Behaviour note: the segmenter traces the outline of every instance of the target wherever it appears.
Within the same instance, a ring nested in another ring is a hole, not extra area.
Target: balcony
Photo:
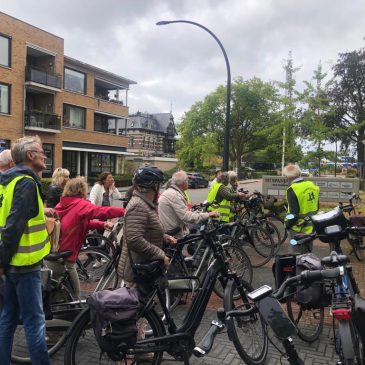
[[[24,119],[25,121],[25,128],[32,130],[43,130],[44,132],[59,133],[61,128],[61,117],[57,115],[46,113],[39,111],[25,111]]]
[[[31,82],[44,85],[53,88],[57,89],[61,89],[61,76],[53,73],[52,72],[48,72],[41,68],[33,66],[26,66],[25,75],[25,81],[27,82]]]

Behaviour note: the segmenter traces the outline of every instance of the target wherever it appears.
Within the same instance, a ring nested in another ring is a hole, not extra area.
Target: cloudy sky
[[[201,100],[218,86],[226,82],[227,73],[223,56],[216,41],[204,30],[188,24],[154,25],[161,20],[189,20],[202,24],[213,32],[222,42],[230,61],[232,80],[239,75],[246,79],[256,76],[266,81],[275,80],[284,80],[283,63],[291,50],[295,66],[302,67],[296,74],[297,84],[300,89],[303,80],[309,80],[320,59],[326,71],[336,62],[339,52],[351,51],[365,46],[365,2],[361,0],[144,0],[0,0],[0,10],[6,13],[64,38],[66,55],[102,68],[138,82],[130,87],[129,100],[130,114],[138,111],[154,113],[172,111],[177,122],[195,101]]]

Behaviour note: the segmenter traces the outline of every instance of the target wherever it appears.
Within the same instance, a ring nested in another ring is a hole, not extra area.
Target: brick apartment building
[[[114,174],[123,173],[125,157],[131,153],[127,152],[128,140],[126,133],[128,114],[128,87],[136,82],[74,59],[64,55],[64,39],[0,12],[0,149],[9,147],[12,141],[24,135],[39,135],[43,143],[43,148],[47,156],[47,169],[42,176],[50,176],[55,168],[61,166],[69,169],[72,176],[83,175],[89,178],[97,175],[103,171],[110,170]]]

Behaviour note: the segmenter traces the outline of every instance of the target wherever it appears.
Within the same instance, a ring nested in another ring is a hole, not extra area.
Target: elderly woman
[[[133,178],[134,191],[126,209],[124,231],[124,241],[121,258],[119,266],[119,271],[127,287],[134,287],[134,278],[131,265],[131,261],[134,263],[144,263],[153,260],[161,260],[162,264],[167,267],[169,263],[169,259],[163,250],[164,243],[176,243],[176,239],[170,236],[164,234],[164,230],[158,215],[157,206],[157,202],[160,186],[164,180],[163,172],[155,166],[148,166],[137,169]],[[130,259],[129,255],[133,256]]]
[[[237,191],[238,185],[238,177],[236,172],[234,171],[228,171],[229,179],[229,187],[231,192],[233,193]]]
[[[88,190],[87,183],[83,177],[78,177],[68,181],[64,189],[60,202],[55,208],[60,218],[61,224],[60,246],[58,251],[72,251],[71,256],[67,257],[65,261],[65,265],[70,275],[77,296],[79,296],[80,286],[78,276],[76,269],[76,260],[82,245],[85,240],[87,231],[91,229],[110,229],[113,225],[109,222],[105,222],[93,219],[100,219],[105,220],[109,218],[114,218],[124,216],[125,209],[117,207],[100,207],[93,204],[86,199]],[[47,263],[47,266],[52,266],[52,264]],[[54,270],[56,267],[50,267]]]
[[[117,206],[117,200],[121,198],[121,194],[115,186],[115,181],[111,172],[102,172],[99,178],[99,181],[95,183],[90,192],[89,200],[94,204],[100,206]]]
[[[69,170],[62,168],[58,168],[53,172],[52,179],[52,183],[49,188],[48,198],[46,203],[48,208],[54,208],[59,202],[65,186],[69,178],[70,173]]]

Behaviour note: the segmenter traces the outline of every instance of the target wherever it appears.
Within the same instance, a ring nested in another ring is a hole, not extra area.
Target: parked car
[[[195,188],[202,187],[207,188],[209,184],[209,181],[200,174],[198,173],[188,173],[188,184],[189,188]]]

